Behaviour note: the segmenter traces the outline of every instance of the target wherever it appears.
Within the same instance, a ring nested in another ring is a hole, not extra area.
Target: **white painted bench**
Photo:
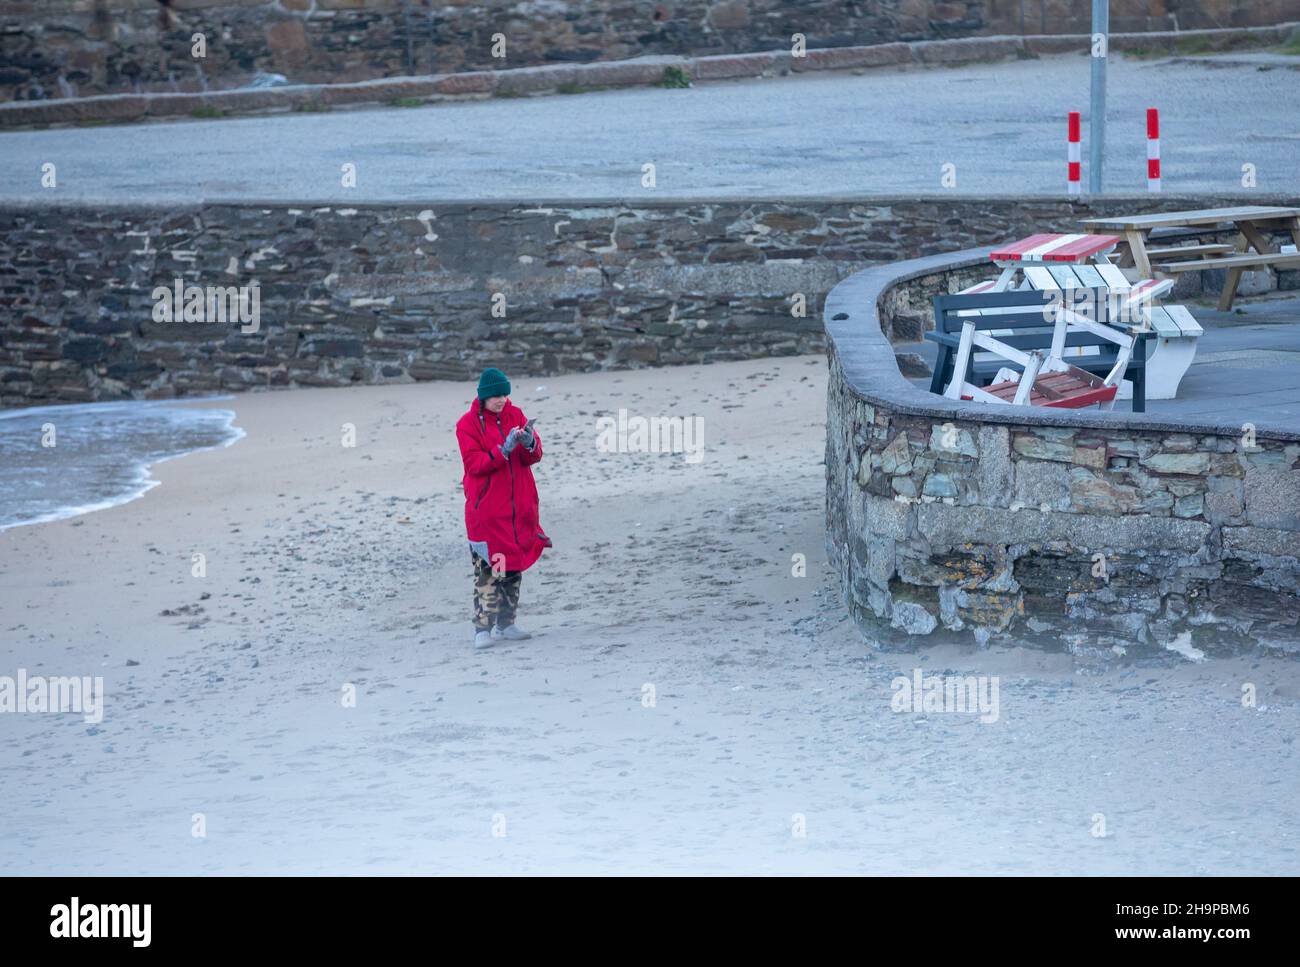
[[[1147,399],[1172,399],[1176,397],[1181,380],[1194,360],[1199,338],[1204,330],[1183,305],[1153,307],[1150,316],[1152,326],[1158,334],[1147,363]]]
[[[1151,327],[1157,332],[1158,338],[1151,348],[1146,367],[1146,399],[1175,399],[1182,379],[1193,362],[1203,329],[1184,305],[1157,306],[1153,304],[1148,309]],[[1121,269],[1113,265],[1100,265],[1095,269],[1113,291],[1124,291],[1125,286],[1130,286]]]

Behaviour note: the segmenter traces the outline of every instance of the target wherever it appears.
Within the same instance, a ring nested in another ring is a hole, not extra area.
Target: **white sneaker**
[[[488,630],[481,630],[476,632],[474,642],[475,648],[480,649],[491,647],[493,643],[494,636],[492,632]]]
[[[492,633],[494,638],[499,638],[507,640],[525,640],[531,638],[531,634],[519,629],[516,625],[512,624],[504,628],[495,627]]]

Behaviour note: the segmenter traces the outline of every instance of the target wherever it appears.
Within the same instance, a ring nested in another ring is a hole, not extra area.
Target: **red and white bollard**
[[[1147,108],[1147,179],[1149,192],[1157,193],[1161,191],[1160,150],[1159,133],[1159,119],[1158,108]]]
[[[1079,112],[1068,112],[1068,139],[1067,168],[1068,192],[1070,197],[1078,197],[1081,192],[1081,125]]]

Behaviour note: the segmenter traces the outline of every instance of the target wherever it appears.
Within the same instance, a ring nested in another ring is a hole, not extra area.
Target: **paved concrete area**
[[[396,108],[0,133],[0,202],[53,200],[187,202],[215,199],[387,202],[483,199],[782,197],[794,195],[942,194],[941,165],[956,165],[956,194],[1065,194],[1065,113],[1088,108],[1089,63],[1085,56],[1058,56],[1034,60],[933,69],[819,75],[700,85],[690,90],[645,89]],[[1261,192],[1300,189],[1300,129],[1294,71],[1206,65],[1203,61],[1114,59],[1110,66],[1106,188],[1115,193],[1145,192],[1145,108],[1161,107],[1165,191],[1239,192],[1242,164],[1255,164]],[[343,189],[339,172],[345,162],[357,165],[356,188]],[[41,188],[42,164],[57,165],[57,188]],[[642,188],[642,166],[656,164],[656,188]]]
[[[1191,303],[1187,306],[1204,328],[1195,359],[1179,386],[1178,399],[1147,401],[1147,415],[1213,422],[1275,424],[1300,428],[1300,296],[1292,298],[1272,298],[1255,301],[1239,300],[1233,312],[1223,314],[1212,306]],[[937,353],[936,343],[898,345],[898,352],[916,352],[932,367]],[[1128,401],[1116,402],[1116,412],[1130,412]],[[919,387],[928,391],[929,378],[911,380]]]
[[[1194,361],[1180,385],[1178,400],[1148,401],[1148,413],[1214,421],[1228,420],[1234,423],[1272,423],[1300,427],[1300,298],[1237,302],[1238,312],[1222,313],[1210,306],[1192,305],[1187,306],[1205,329]]]

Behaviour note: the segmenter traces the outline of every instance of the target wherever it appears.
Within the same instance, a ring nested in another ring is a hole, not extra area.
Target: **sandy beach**
[[[234,409],[243,440],[155,466],[159,485],[136,501],[81,517],[0,531],[0,674],[103,675],[107,695],[102,723],[72,713],[1,715],[0,873],[450,873],[1293,874],[1300,866],[1300,776],[1294,739],[1300,728],[1300,666],[1268,658],[1099,665],[1002,642],[984,651],[922,647],[915,655],[876,652],[849,621],[825,563],[825,358],[791,357],[739,363],[516,380],[512,399],[535,421],[547,454],[536,470],[543,523],[556,545],[524,577],[519,621],[535,638],[478,652],[471,647],[471,582],[453,424],[469,404],[472,384],[432,383],[252,394],[198,405]],[[916,669],[1000,678],[1000,716],[988,724],[969,714],[892,712],[891,681]],[[623,408],[634,414],[703,417],[704,455],[600,452],[595,421]],[[1242,707],[1244,683],[1256,686],[1257,706]],[[342,446],[344,423],[355,426],[356,447]],[[795,554],[806,555],[806,576],[791,575]],[[194,554],[204,554],[206,577],[193,576]]]

